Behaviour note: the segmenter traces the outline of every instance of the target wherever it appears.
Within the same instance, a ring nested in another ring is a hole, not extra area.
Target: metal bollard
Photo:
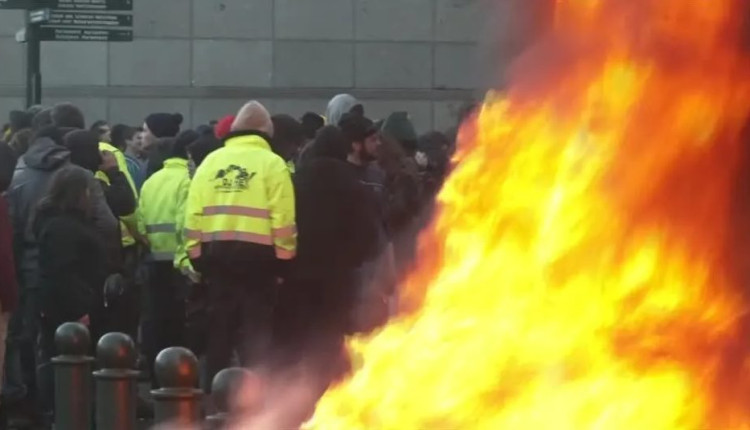
[[[54,370],[55,420],[55,428],[59,430],[89,430],[91,426],[92,381],[91,377],[92,365],[94,358],[87,356],[90,345],[90,337],[88,329],[81,323],[66,323],[58,327],[55,333],[55,344],[59,355],[51,360]]]
[[[231,406],[230,401],[237,393],[242,386],[252,375],[248,370],[241,368],[228,368],[217,373],[212,382],[212,399],[217,412],[213,415],[209,416],[206,421],[208,430],[214,430],[223,429],[229,418]]]
[[[167,423],[186,427],[199,424],[201,417],[201,407],[200,403],[203,394],[201,390],[195,388],[198,382],[198,360],[190,350],[180,347],[171,347],[160,352],[155,361],[155,372],[157,380],[162,388],[150,391],[155,403],[155,424]]]
[[[93,373],[96,381],[96,428],[111,430],[131,430],[136,429],[136,415],[137,379],[139,372],[132,370],[135,365],[135,347],[133,341],[128,335],[121,333],[110,333],[103,336],[97,344],[97,360],[101,369]]]

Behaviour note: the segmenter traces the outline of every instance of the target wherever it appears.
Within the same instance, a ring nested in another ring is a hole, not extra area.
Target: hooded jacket
[[[351,112],[353,108],[360,104],[356,98],[348,94],[339,94],[331,99],[327,107],[326,114],[327,124],[338,126],[340,121],[344,115]]]
[[[46,191],[55,172],[63,167],[72,166],[69,151],[49,138],[44,137],[36,140],[19,162],[7,194],[14,239],[13,243],[20,284],[26,288],[35,288],[37,281],[36,277],[38,270],[38,245],[30,221],[35,214],[35,208]],[[101,187],[91,172],[87,172],[90,176],[90,194],[93,206],[93,225],[107,244],[110,258],[116,259],[119,252],[119,233],[117,220],[109,209]]]

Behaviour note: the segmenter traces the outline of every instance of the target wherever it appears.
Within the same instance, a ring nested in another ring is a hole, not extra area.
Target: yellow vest
[[[164,161],[164,167],[149,178],[142,187],[137,214],[138,226],[138,231],[148,238],[150,244],[151,258],[155,261],[185,261],[189,264],[184,248],[184,241],[181,240],[185,206],[190,184],[190,180],[187,160],[178,158],[171,158]],[[181,247],[184,258],[177,258]]]
[[[100,151],[112,152],[117,162],[118,168],[126,177],[137,201],[138,194],[133,180],[128,170],[126,160],[124,154],[120,150],[108,143],[100,141],[99,146]],[[135,244],[136,240],[131,232],[135,232],[137,228],[137,222],[135,213],[120,218],[120,228],[123,247],[131,246]],[[98,171],[95,176],[109,185],[109,180],[104,172]]]
[[[224,147],[210,154],[199,167],[190,186],[185,215],[185,231],[188,255],[194,259],[200,257],[202,243],[221,241],[238,241],[274,247],[276,258],[286,260],[294,258],[296,252],[297,238],[295,219],[295,197],[289,169],[284,160],[272,152],[267,141],[253,132],[229,138]]]

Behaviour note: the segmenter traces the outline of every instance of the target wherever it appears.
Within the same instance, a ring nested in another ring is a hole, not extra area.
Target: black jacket
[[[107,263],[104,243],[90,221],[81,213],[64,213],[53,210],[38,213],[34,223],[34,232],[38,239],[39,253],[39,277],[37,286],[41,294],[41,303],[40,310],[45,320],[53,326],[69,321],[75,321],[92,312],[96,291],[102,288],[107,274]]]
[[[137,202],[132,189],[124,173],[117,168],[113,168],[104,172],[109,180],[109,184],[103,181],[100,181],[107,203],[114,215],[118,217],[126,216],[134,213],[137,207]]]
[[[70,153],[67,149],[48,138],[40,138],[32,144],[27,153],[18,161],[12,181],[7,193],[13,229],[15,258],[20,282],[23,287],[32,288],[37,284],[36,277],[38,269],[38,252],[37,241],[30,224],[29,220],[33,218],[36,206],[46,191],[55,172],[64,167],[73,166],[69,160]],[[120,248],[119,223],[108,206],[99,183],[89,171],[91,184],[90,191],[94,212],[91,222],[108,245],[108,254],[114,259]]]

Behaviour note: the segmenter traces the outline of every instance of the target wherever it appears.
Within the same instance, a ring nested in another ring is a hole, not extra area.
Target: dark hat
[[[350,151],[350,142],[348,142],[346,137],[339,127],[329,125],[321,128],[318,132],[310,148],[312,158],[327,157],[345,161]]]
[[[383,133],[400,142],[412,141],[416,143],[418,137],[412,122],[407,112],[393,112],[384,122],[381,129]]]
[[[30,128],[33,117],[32,115],[25,111],[14,110],[10,112],[9,117],[10,128],[12,132],[15,132],[26,128]]]
[[[374,125],[373,121],[357,113],[348,113],[344,115],[339,123],[339,126],[349,142],[363,142],[368,137],[378,132]]]
[[[214,151],[222,147],[221,141],[213,135],[204,135],[189,145],[188,150],[196,166],[200,166],[207,156]]]
[[[304,131],[301,123],[291,116],[284,114],[278,114],[271,117],[274,125],[274,140],[286,143],[301,145],[305,139]]]
[[[301,121],[302,127],[305,134],[306,138],[310,139],[314,139],[317,131],[325,125],[325,119],[321,116],[313,112],[307,112],[302,116]]]
[[[183,116],[178,113],[171,114],[167,113],[154,113],[146,117],[145,122],[152,134],[157,138],[174,137],[179,133],[181,125],[183,121]]]
[[[97,171],[102,161],[99,149],[99,135],[94,132],[86,130],[76,130],[65,135],[64,139],[64,143],[70,152],[70,158],[71,162],[90,171],[95,172]]]
[[[196,131],[190,130],[185,130],[178,135],[175,140],[171,149],[171,157],[174,157],[186,159],[188,158],[188,154],[187,150],[188,146],[198,139],[200,136]]]

